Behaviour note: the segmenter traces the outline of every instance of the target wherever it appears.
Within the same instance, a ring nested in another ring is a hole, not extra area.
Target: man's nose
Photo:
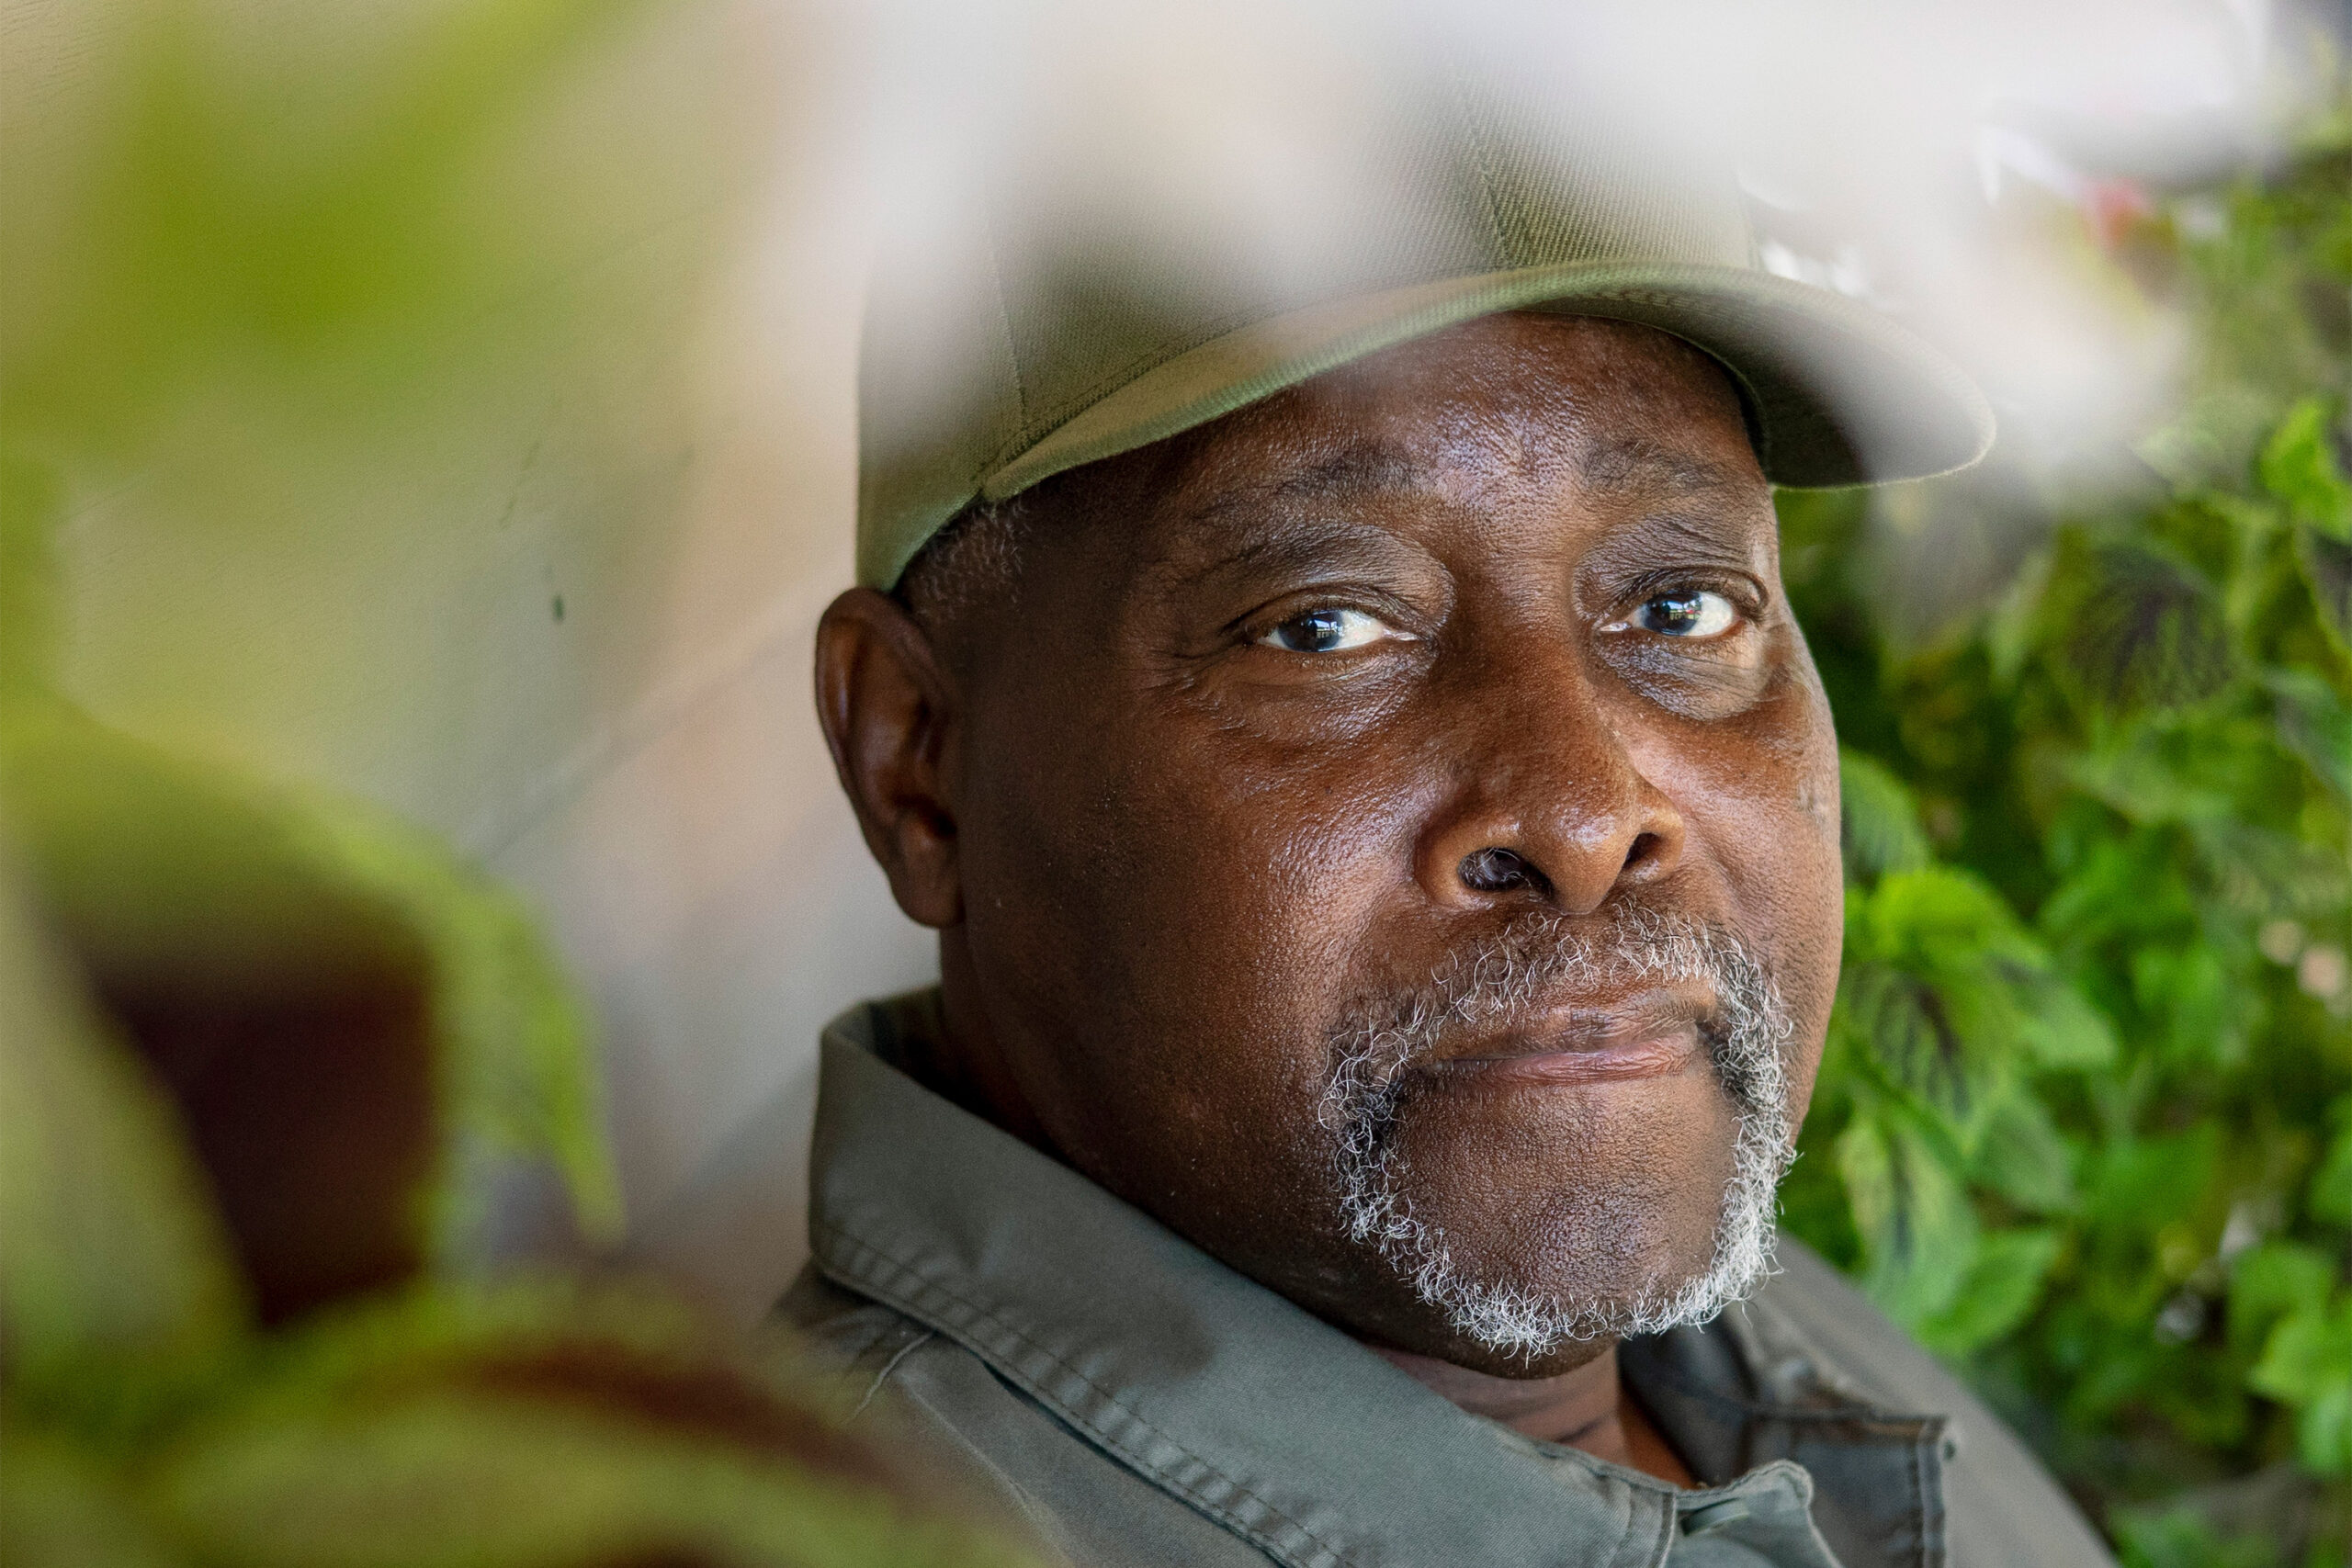
[[[1424,829],[1416,853],[1415,874],[1431,898],[1444,908],[1475,908],[1515,901],[1541,902],[1573,915],[1593,912],[1617,889],[1656,882],[1678,867],[1685,849],[1686,825],[1671,800],[1640,772],[1587,671],[1571,657],[1520,663],[1504,688],[1458,698],[1463,723],[1451,726],[1456,771],[1450,790]]]

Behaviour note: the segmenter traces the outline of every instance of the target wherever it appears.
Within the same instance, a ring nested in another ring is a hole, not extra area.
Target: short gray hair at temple
[[[933,639],[952,644],[961,626],[974,610],[991,605],[1009,614],[1017,590],[1027,522],[1023,496],[998,502],[974,502],[928,540],[904,570],[893,594]]]
[[[1424,1303],[1443,1312],[1453,1329],[1487,1348],[1532,1359],[1574,1342],[1631,1337],[1707,1321],[1753,1291],[1772,1270],[1777,1190],[1793,1155],[1788,1060],[1794,1026],[1759,958],[1728,931],[1679,918],[1626,908],[1598,939],[1577,932],[1566,918],[1549,914],[1523,921],[1448,965],[1426,987],[1385,1003],[1382,1017],[1359,1019],[1333,1036],[1329,1078],[1317,1120],[1334,1137],[1334,1164],[1342,1216],[1353,1242],[1374,1244]],[[1739,1116],[1733,1157],[1707,1269],[1679,1283],[1615,1301],[1560,1301],[1510,1283],[1476,1279],[1456,1261],[1441,1227],[1417,1213],[1404,1190],[1410,1172],[1395,1136],[1407,1073],[1455,1028],[1510,1015],[1566,983],[1629,979],[1706,982],[1716,993],[1717,1013],[1706,1034],[1713,1066]]]

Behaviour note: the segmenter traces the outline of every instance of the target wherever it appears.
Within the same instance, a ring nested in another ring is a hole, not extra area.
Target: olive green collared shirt
[[[857,1421],[893,1410],[955,1491],[978,1492],[1031,1531],[1048,1562],[1177,1568],[2110,1568],[2098,1539],[2012,1434],[1811,1253],[1784,1241],[1779,1275],[1711,1325],[1630,1341],[1620,1349],[1623,1373],[1702,1485],[1685,1490],[1465,1413],[1330,1325],[1216,1260],[1138,1210],[922,1086],[890,1064],[910,1034],[936,1028],[936,992],[853,1010],[825,1032],[812,1173],[812,1262],[781,1308],[841,1372]]]

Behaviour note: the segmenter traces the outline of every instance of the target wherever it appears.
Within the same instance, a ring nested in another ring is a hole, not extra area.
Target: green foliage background
[[[2025,1432],[2139,1565],[2341,1563],[2352,1531],[2352,663],[2346,638],[2351,579],[2352,119],[2342,109],[2267,176],[2164,202],[2118,246],[2113,281],[2182,306],[2195,333],[2186,408],[2093,488],[2018,464],[1895,493],[1782,495],[1786,578],[1832,698],[1842,736],[1849,893],[1845,972],[1818,1094],[1786,1199],[1788,1225],[1853,1272],[1882,1305],[1964,1371]],[[1923,642],[1894,604],[1902,554],[1966,532],[2022,541],[2005,591]]]

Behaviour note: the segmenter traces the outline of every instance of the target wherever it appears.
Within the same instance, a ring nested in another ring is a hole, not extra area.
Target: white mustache
[[[1549,912],[1526,918],[1493,938],[1457,953],[1424,985],[1359,1007],[1330,1040],[1331,1077],[1317,1119],[1328,1131],[1343,1132],[1362,1112],[1369,1097],[1391,1093],[1411,1066],[1442,1056],[1446,1037],[1462,1028],[1532,1015],[1565,992],[1661,983],[1701,983],[1709,988],[1714,1004],[1701,1026],[1725,1089],[1745,1110],[1757,1109],[1778,1092],[1759,1082],[1763,1055],[1779,1064],[1790,1028],[1781,998],[1759,957],[1723,927],[1634,907],[1620,907],[1599,931]]]

